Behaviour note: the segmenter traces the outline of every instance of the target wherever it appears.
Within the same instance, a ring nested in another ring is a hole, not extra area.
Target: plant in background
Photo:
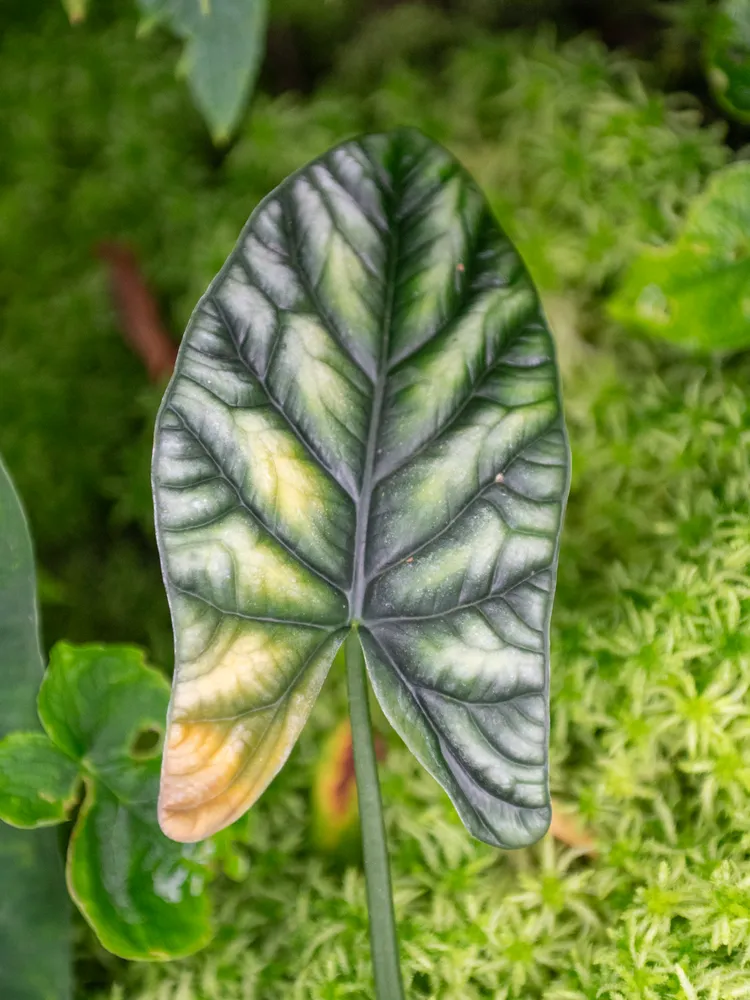
[[[745,122],[750,121],[750,0],[723,0],[714,8],[708,7],[711,15],[706,32],[704,45],[707,74],[713,93],[724,110],[731,116]]]
[[[36,829],[75,819],[67,853],[66,875],[70,894],[104,946],[117,955],[133,959],[164,959],[191,954],[210,938],[209,903],[203,888],[207,855],[177,845],[161,834],[155,816],[163,723],[170,689],[163,675],[144,665],[142,652],[128,647],[56,645],[44,677],[38,642],[31,545],[21,509],[4,468],[0,465],[0,667],[2,671],[3,707],[0,748],[0,821],[0,855],[3,859],[3,904],[0,908],[0,983],[4,996],[25,1000],[70,997],[69,918],[56,839],[50,831]],[[33,707],[38,686],[37,705],[43,731],[39,730]],[[84,802],[76,811],[84,787]]]
[[[38,711],[45,733],[12,732],[0,744],[0,820],[25,830],[60,823],[71,817],[84,789],[84,800],[77,813],[68,848],[67,875],[69,892],[107,950],[129,959],[164,959],[188,955],[204,945],[210,937],[209,902],[203,890],[205,875],[198,853],[175,844],[159,832],[155,811],[161,749],[159,736],[168,700],[168,685],[162,674],[145,665],[141,651],[127,647],[93,645],[76,647],[60,643],[55,647],[39,691]]]
[[[568,455],[553,347],[533,286],[519,258],[466,173],[444,150],[414,131],[404,130],[342,144],[291,177],[261,203],[191,319],[157,423],[153,474],[157,530],[175,634],[176,671],[164,752],[159,811],[163,831],[180,842],[197,842],[246,812],[284,764],[313,706],[336,652],[344,643],[377,996],[395,1000],[402,992],[378,781],[368,705],[367,676],[394,730],[447,791],[469,831],[491,845],[520,848],[541,838],[551,821],[546,753],[548,734],[548,634],[563,506],[568,482]]]
[[[186,44],[178,70],[178,75],[186,77],[195,103],[206,121],[216,144],[223,144],[229,139],[237,126],[258,74],[264,51],[268,0],[136,0],[143,17],[142,31],[147,31],[157,23],[166,25]],[[62,0],[72,23],[84,20],[89,5],[87,0]]]
[[[351,723],[347,719],[340,722],[329,735],[322,748],[312,787],[311,802],[313,842],[320,851],[347,862],[361,858],[359,818],[354,769]],[[382,749],[379,755],[376,747],[376,756],[382,761]]]
[[[91,249],[104,235],[122,235],[132,243],[175,331],[231,247],[237,219],[288,172],[342,136],[411,121],[439,136],[472,168],[539,283],[581,304],[574,325],[595,337],[586,365],[565,384],[576,466],[576,496],[553,622],[553,777],[555,793],[587,818],[602,845],[598,860],[547,869],[548,847],[505,856],[466,837],[439,790],[393,736],[383,780],[405,972],[413,993],[447,1000],[511,996],[531,1000],[589,1000],[595,994],[642,1000],[644,991],[725,999],[747,990],[748,915],[740,874],[748,858],[748,713],[727,723],[706,690],[729,664],[738,692],[748,671],[747,626],[747,359],[720,367],[630,338],[602,323],[595,303],[642,244],[674,240],[686,207],[714,169],[733,154],[722,142],[723,124],[702,127],[698,99],[655,91],[632,58],[592,41],[561,43],[546,35],[532,45],[518,33],[453,44],[438,57],[392,64],[386,45],[377,80],[355,87],[337,70],[318,94],[257,99],[251,125],[221,163],[212,161],[183,88],[173,84],[162,32],[135,45],[131,5],[105,5],[84,31],[61,31],[54,3],[46,16],[4,32],[1,82],[6,106],[24,106],[24,128],[3,122],[2,246],[8,263],[2,283],[2,435],[7,457],[25,492],[39,545],[48,638],[132,637],[152,650],[152,662],[168,664],[166,625],[150,545],[150,506],[141,488],[142,447],[136,440],[149,408],[131,405],[141,391],[142,373],[121,348]],[[310,846],[307,824],[310,777],[324,733],[343,710],[343,676],[327,686],[291,764],[248,814],[247,880],[214,886],[223,930],[209,947],[180,963],[111,963],[103,975],[91,935],[83,947],[80,992],[108,1000],[244,1000],[252,990],[266,1000],[322,1000],[334,994],[372,995],[364,938],[364,881],[352,868],[343,880]],[[688,737],[696,724],[722,736],[692,749]],[[512,987],[498,954],[512,949],[517,974]],[[661,884],[665,859],[675,884]],[[586,157],[572,156],[585,135]],[[73,406],[86,385],[86,406]]]
[[[610,303],[610,312],[620,322],[689,348],[707,351],[742,350],[750,345],[750,164],[738,163],[715,173],[704,192],[691,203],[682,232],[671,246],[645,248],[631,265]]]
[[[22,831],[0,824],[0,865],[2,888],[0,895],[0,996],[19,1000],[69,1000],[72,991],[70,910],[65,891],[62,865],[54,832],[48,830]],[[33,552],[24,512],[4,465],[0,462],[0,687],[0,739],[18,729],[38,728],[34,703],[44,669],[39,645]],[[36,732],[30,738],[40,738]]]
[[[564,333],[602,329],[591,303],[644,243],[673,239],[685,206],[727,157],[720,123],[702,129],[698,110],[678,111],[676,101],[646,87],[634,61],[591,40],[560,44],[544,35],[532,42],[516,33],[459,44],[422,72],[410,62],[398,72],[383,63],[379,78],[364,88],[336,73],[312,96],[257,97],[250,120],[227,155],[209,169],[206,137],[182,87],[173,81],[163,32],[134,43],[135,20],[129,4],[119,5],[115,22],[106,19],[112,5],[95,9],[84,30],[60,30],[61,13],[54,4],[29,27],[10,26],[0,42],[0,105],[23,108],[28,129],[11,128],[8,115],[0,123],[6,173],[0,192],[0,255],[16,263],[0,275],[0,314],[5,348],[0,357],[0,445],[29,508],[37,547],[46,642],[127,641],[149,649],[151,661],[169,669],[172,654],[168,612],[160,590],[147,471],[157,395],[125,348],[94,247],[108,236],[132,246],[176,340],[198,298],[233,246],[237,224],[283,177],[345,136],[414,123],[443,141],[471,170],[545,296],[564,361]],[[75,407],[81,370],[97,374],[86,381],[86,407]],[[580,135],[585,135],[586,158],[569,155]],[[518,103],[501,97],[515,80]],[[39,281],[50,291],[42,302],[35,290]],[[358,49],[368,48],[365,24]]]
[[[744,123],[750,122],[750,0],[679,0],[659,4],[657,10],[670,24],[666,41],[666,64],[675,63],[685,72],[700,65],[705,72],[712,94],[723,111],[730,117]]]

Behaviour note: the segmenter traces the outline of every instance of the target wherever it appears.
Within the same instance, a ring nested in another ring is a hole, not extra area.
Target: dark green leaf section
[[[346,142],[290,178],[258,206],[227,263],[194,314],[157,424],[154,472],[158,532],[176,634],[177,667],[161,792],[161,825],[171,836],[188,840],[206,836],[243,812],[270,781],[291,749],[349,623],[358,621],[372,684],[393,726],[451,796],[470,831],[490,843],[513,847],[536,841],[547,829],[548,628],[569,463],[552,341],[528,274],[470,178],[447,152],[413,131]]]
[[[203,890],[204,871],[191,851],[167,839],[157,826],[156,811],[160,763],[158,745],[145,752],[140,749],[143,735],[162,730],[170,690],[162,675],[144,665],[141,651],[127,647],[101,646],[57,645],[39,692],[38,709],[47,734],[13,734],[0,743],[0,818],[20,826],[44,825],[65,819],[77,800],[81,780],[85,785],[85,799],[78,814],[68,850],[67,875],[70,893],[106,948],[121,957],[144,960],[182,957],[204,946],[210,935],[208,902]]]
[[[68,1000],[72,992],[70,925],[70,909],[65,888],[62,862],[54,830],[23,831],[0,823],[0,997],[16,1000]],[[24,512],[6,469],[0,460],[0,690],[0,739],[18,730],[38,727],[34,703],[43,672],[39,642],[33,550]],[[45,739],[41,734],[32,734],[31,739]]]

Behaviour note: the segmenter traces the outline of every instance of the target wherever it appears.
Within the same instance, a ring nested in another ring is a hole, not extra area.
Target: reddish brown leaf
[[[97,248],[97,254],[108,266],[111,290],[125,339],[143,361],[151,381],[158,381],[171,375],[176,357],[177,348],[162,323],[156,301],[143,276],[134,253],[128,247],[116,242],[103,242]]]

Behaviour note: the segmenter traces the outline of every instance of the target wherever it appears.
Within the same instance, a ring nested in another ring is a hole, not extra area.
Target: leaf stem
[[[346,664],[353,751],[361,828],[370,930],[371,951],[374,972],[376,1000],[403,1000],[404,995],[399,960],[399,953],[393,905],[389,865],[375,752],[373,743],[368,698],[368,689],[363,652],[356,627],[351,630],[346,642]]]

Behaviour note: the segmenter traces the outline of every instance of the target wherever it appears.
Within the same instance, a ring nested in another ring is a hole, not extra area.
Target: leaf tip
[[[223,125],[216,127],[210,126],[211,135],[213,143],[217,148],[225,148],[229,143],[232,135],[232,131],[230,127]]]
[[[238,819],[254,802],[264,787],[242,773],[248,758],[243,740],[227,740],[225,727],[199,721],[182,721],[169,724],[164,754],[158,808],[159,825],[167,838],[182,843],[194,843],[208,838]]]

